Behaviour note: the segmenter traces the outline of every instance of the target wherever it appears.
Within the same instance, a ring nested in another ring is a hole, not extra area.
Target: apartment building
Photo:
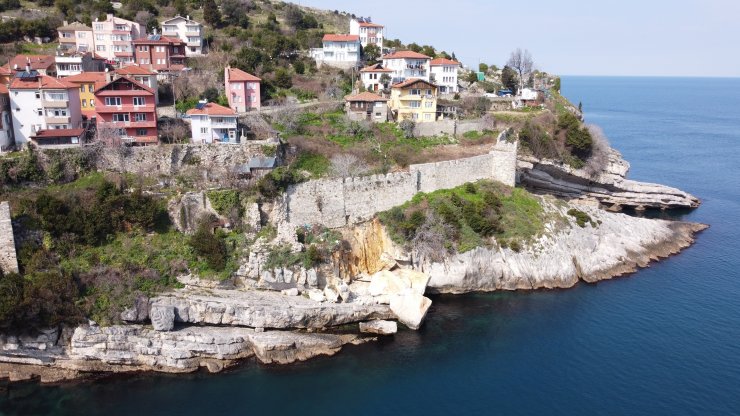
[[[336,34],[325,34],[322,40],[322,48],[315,48],[310,50],[311,57],[316,60],[318,65],[326,65],[343,69],[347,69],[357,67],[360,61],[361,53],[361,47],[358,35]]]
[[[67,51],[74,51],[83,52],[94,51],[94,40],[93,29],[82,23],[78,22],[69,23],[65,20],[63,26],[57,28],[58,34],[58,39],[61,49]]]
[[[79,90],[79,94],[80,106],[82,114],[88,118],[92,118],[96,116],[96,100],[95,93],[97,89],[107,83],[106,73],[102,72],[84,72],[77,75],[71,76],[64,79],[68,83],[76,85]]]
[[[109,77],[109,81],[113,79],[117,76],[124,76],[137,82],[151,89],[155,94],[155,103],[159,105],[158,88],[158,82],[156,73],[136,65],[128,65],[114,71],[112,75]]]
[[[392,71],[392,83],[400,83],[407,79],[419,79],[429,81],[430,73],[430,64],[431,58],[423,54],[411,51],[397,51],[382,57],[383,67]]]
[[[461,66],[460,62],[454,60],[442,58],[438,58],[430,60],[430,81],[438,85],[440,94],[453,94],[459,92],[458,81],[458,70]]]
[[[157,143],[157,118],[154,92],[149,88],[127,77],[118,77],[97,89],[95,93],[96,105],[98,140],[110,143],[123,143],[135,145],[148,145]]]
[[[185,68],[185,43],[178,38],[172,38],[158,34],[154,34],[134,40],[133,42],[135,53],[135,63],[141,67],[159,72],[169,72],[180,71]]]
[[[360,77],[363,85],[366,90],[376,92],[387,88],[390,84],[393,72],[392,70],[384,68],[381,64],[374,64],[360,70]],[[382,75],[388,76],[386,78]]]
[[[203,54],[203,39],[202,35],[203,27],[199,22],[190,19],[190,16],[183,17],[179,15],[171,19],[166,20],[161,23],[162,31],[162,35],[171,38],[177,38],[185,43],[185,55],[189,57],[192,56],[198,56]]]
[[[410,120],[417,122],[427,122],[436,121],[437,101],[438,89],[436,85],[428,81],[421,79],[409,79],[401,83],[392,86],[389,107],[397,121]]]
[[[222,143],[238,143],[239,140],[237,128],[237,113],[231,109],[215,103],[201,102],[193,109],[188,110],[186,114],[190,117],[192,137],[192,142],[199,144]]]
[[[350,34],[359,36],[360,42],[363,48],[371,44],[378,46],[382,52],[382,50],[385,37],[385,30],[383,25],[377,24],[372,22],[368,19],[358,18],[354,18],[350,20]]]
[[[260,109],[261,105],[261,79],[237,68],[226,66],[224,75],[225,81],[225,90],[229,103],[229,107],[236,112],[245,112],[252,109]]]
[[[124,19],[115,17],[109,13],[104,21],[99,21],[97,18],[93,24],[93,31],[95,50],[94,52],[106,59],[117,62],[120,64],[129,64],[134,62],[133,40],[145,36],[146,32],[144,27],[141,24]]]

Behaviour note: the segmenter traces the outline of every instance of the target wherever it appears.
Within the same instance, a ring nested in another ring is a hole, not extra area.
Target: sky
[[[440,50],[455,54],[466,66],[477,66],[479,62],[501,66],[506,62],[511,51],[519,47],[530,50],[537,69],[561,75],[685,76],[740,77],[740,0],[531,0],[525,1],[445,0],[377,0],[363,1],[331,0],[293,0],[297,4],[331,10],[347,11],[385,25],[387,38],[398,38],[405,43],[429,44]]]

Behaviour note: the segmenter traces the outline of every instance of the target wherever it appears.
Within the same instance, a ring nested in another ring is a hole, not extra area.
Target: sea
[[[379,342],[347,347],[337,355],[286,366],[264,366],[251,361],[220,374],[157,375],[143,374],[43,387],[34,382],[6,385],[0,392],[0,415],[336,415],[740,415],[740,79],[704,78],[562,77],[562,91],[573,103],[582,103],[586,121],[601,126],[612,144],[631,164],[630,179],[676,186],[699,197],[703,204],[695,211],[647,214],[709,224],[693,247],[629,276],[563,290],[437,296],[421,331],[402,331]]]

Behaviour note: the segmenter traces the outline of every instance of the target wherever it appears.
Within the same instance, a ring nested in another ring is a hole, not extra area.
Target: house
[[[134,62],[133,40],[145,35],[145,28],[141,24],[131,21],[113,16],[113,14],[107,14],[106,20],[100,22],[97,18],[93,23],[93,30],[95,49],[95,53],[110,61],[114,61],[120,64],[130,64]]]
[[[431,57],[412,51],[398,51],[382,57],[383,63],[383,67],[393,71],[391,76],[393,83],[400,83],[409,78],[418,79],[429,81],[430,73],[430,65]]]
[[[63,26],[57,28],[60,47],[60,49],[71,52],[75,51],[82,52],[94,51],[94,40],[93,29],[82,23],[78,22],[74,22],[70,24],[65,20]]]
[[[42,148],[62,148],[77,147],[81,146],[84,142],[86,131],[84,128],[77,128],[75,129],[48,129],[39,131],[30,137],[30,141],[35,145]]]
[[[157,34],[153,34],[145,37],[134,40],[133,43],[135,51],[135,63],[140,66],[158,72],[175,72],[180,71],[185,68],[185,43],[178,38],[171,38]]]
[[[544,92],[535,89],[527,88],[523,88],[520,92],[519,98],[522,106],[535,107],[544,104],[545,100],[545,96]]]
[[[383,89],[386,89],[389,85],[391,81],[392,70],[384,68],[381,64],[374,64],[360,70],[360,77],[363,85],[366,90],[376,92]],[[384,79],[383,75],[387,75]]]
[[[123,143],[135,145],[148,145],[157,143],[157,117],[155,103],[155,95],[152,89],[129,78],[121,76],[105,84],[95,91],[95,106],[97,117],[97,139],[107,143]]]
[[[355,121],[366,120],[376,122],[386,122],[388,119],[388,107],[387,105],[388,99],[370,92],[363,92],[358,94],[345,97],[345,106],[347,115],[350,119]]]
[[[190,116],[192,136],[192,142],[200,144],[221,143],[239,143],[239,138],[237,128],[237,116],[236,112],[229,108],[217,104],[202,101],[193,109],[188,110],[186,114]]]
[[[310,53],[312,58],[316,60],[317,65],[326,65],[343,69],[348,69],[357,67],[360,61],[361,47],[358,35],[336,34],[325,34],[322,40],[324,47],[312,49]]]
[[[10,93],[5,85],[0,84],[0,151],[5,151],[11,149],[15,144],[13,127],[12,122],[12,116],[10,98]]]
[[[350,21],[350,34],[359,36],[360,42],[363,48],[371,44],[378,46],[381,52],[383,49],[383,44],[385,36],[384,26],[373,23],[368,19],[358,18],[352,18]]]
[[[257,156],[251,158],[247,163],[236,166],[233,171],[239,178],[262,177],[277,166],[277,157]]]
[[[66,77],[79,74],[83,72],[103,72],[107,67],[105,59],[90,52],[72,52],[68,53],[59,53],[54,57],[56,68],[57,77]]]
[[[10,59],[8,63],[3,67],[8,68],[3,71],[7,74],[8,78],[7,82],[9,82],[14,78],[15,74],[22,72],[27,72],[32,70],[37,72],[41,75],[47,75],[55,78],[57,74],[55,59],[54,55],[36,55],[20,54]]]
[[[203,40],[202,35],[203,27],[200,23],[190,19],[190,16],[183,17],[179,16],[166,20],[161,23],[163,37],[177,38],[185,43],[185,55],[189,57],[203,55]]]
[[[16,145],[22,145],[28,142],[32,136],[42,130],[51,129],[68,129],[81,127],[82,118],[79,95],[79,90],[77,86],[64,80],[41,74],[37,71],[32,70],[17,73],[8,87],[9,92],[13,126]]]
[[[83,116],[87,116],[88,118],[92,118],[96,116],[96,111],[95,107],[96,101],[95,93],[97,89],[107,83],[107,77],[105,72],[84,72],[77,75],[66,77],[64,80],[69,83],[76,85],[79,90],[80,105]]]
[[[430,81],[438,85],[440,94],[453,94],[459,92],[458,81],[458,70],[461,66],[460,62],[453,60],[442,58],[435,58],[430,61]]]
[[[155,103],[159,105],[158,88],[158,81],[155,73],[139,66],[135,65],[128,65],[114,71],[113,76],[108,80],[111,80],[117,76],[125,76],[153,90],[155,94]]]
[[[247,111],[253,109],[260,109],[261,105],[261,79],[237,68],[226,66],[225,71],[225,89],[230,108],[238,113]]]
[[[438,87],[434,84],[428,81],[421,79],[409,79],[401,83],[391,86],[391,97],[389,103],[389,107],[397,121],[410,120],[417,122],[430,122],[436,120]]]

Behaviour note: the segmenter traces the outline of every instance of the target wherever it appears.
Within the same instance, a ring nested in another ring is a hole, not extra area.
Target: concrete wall
[[[19,269],[16,253],[15,243],[11,218],[10,208],[7,201],[0,202],[0,268],[5,273],[18,273]]]
[[[408,172],[403,172],[363,177],[340,178],[309,181],[289,188],[284,203],[286,220],[294,225],[321,224],[331,228],[360,223],[369,220],[377,213],[402,204],[410,200],[417,192],[432,192],[436,190],[453,188],[469,182],[485,179],[495,180],[510,186],[515,185],[517,143],[507,143],[506,133],[502,133],[497,144],[488,154],[467,158],[426,164],[410,165]]]
[[[470,131],[481,131],[489,127],[481,120],[440,120],[433,122],[417,123],[414,130],[415,136],[420,137],[443,135],[458,136]]]

